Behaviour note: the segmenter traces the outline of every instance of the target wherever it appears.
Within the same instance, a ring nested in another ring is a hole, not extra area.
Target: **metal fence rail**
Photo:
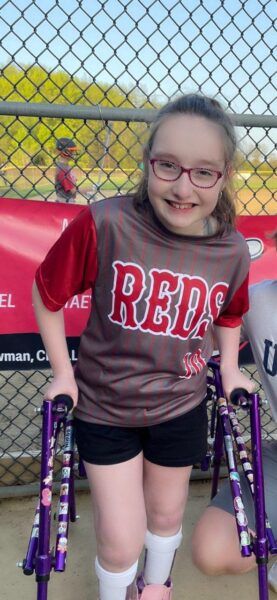
[[[139,166],[142,160],[142,148],[149,125],[157,111],[150,109],[132,109],[106,108],[99,105],[90,107],[16,102],[1,102],[0,107],[0,135],[3,141],[0,151],[6,157],[0,171],[0,192],[3,196],[55,201],[54,178],[55,180],[56,139],[61,136],[74,137],[79,150],[74,170],[78,184],[78,201],[83,203],[130,189],[136,185],[140,171]],[[237,175],[236,182],[238,202],[238,212],[246,214],[276,214],[276,172],[277,156],[275,152],[277,117],[272,115],[230,114],[237,127],[240,148],[237,158]],[[258,146],[247,156],[242,152],[243,145],[258,136],[266,146],[268,152],[262,154]]]
[[[0,34],[1,56],[0,89],[0,196],[26,198],[52,202],[56,199],[54,186],[57,139],[64,136],[73,137],[80,151],[74,167],[78,185],[77,203],[86,203],[130,190],[136,185],[140,173],[141,149],[150,123],[161,105],[178,94],[193,91],[215,96],[226,106],[237,128],[239,143],[236,180],[238,214],[272,215],[277,213],[276,191],[277,143],[276,63],[274,56],[276,49],[276,3],[272,0],[194,0],[189,2],[170,0],[96,0],[92,2],[85,0],[33,0],[0,0]],[[1,371],[0,379],[0,487],[31,484],[37,480],[40,445],[40,419],[34,414],[34,408],[40,405],[43,391],[50,377],[50,371]],[[266,406],[263,415],[263,436],[275,438],[277,431]],[[241,415],[246,434],[249,427],[247,418]],[[251,376],[259,382],[257,372],[251,367]]]
[[[135,108],[131,109],[123,108],[109,108],[98,105],[87,107],[83,106],[42,103],[8,102],[0,102],[0,115],[6,115],[22,117],[24,116],[35,117],[45,117],[65,119],[70,118],[85,120],[101,120],[106,122],[111,121],[136,122],[151,122],[157,114],[157,110],[153,109],[141,109]],[[241,126],[269,128],[277,128],[277,115],[265,115],[241,114],[229,113],[234,125]]]

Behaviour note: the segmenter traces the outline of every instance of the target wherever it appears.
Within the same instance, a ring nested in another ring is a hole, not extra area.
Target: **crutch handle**
[[[73,402],[72,397],[66,394],[59,394],[54,398],[54,402],[58,404],[64,404],[66,413],[68,413],[72,410],[73,406]]]
[[[236,388],[231,392],[230,397],[230,399],[231,403],[237,406],[244,406],[248,405],[249,396],[249,392],[246,389],[242,388]]]

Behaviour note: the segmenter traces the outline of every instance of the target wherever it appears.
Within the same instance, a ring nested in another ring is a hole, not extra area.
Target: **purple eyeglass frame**
[[[216,174],[217,175],[217,179],[213,185],[206,186],[202,186],[194,183],[191,178],[191,171],[195,170],[195,168],[185,168],[180,165],[180,164],[169,161],[168,162],[175,165],[181,169],[181,171],[179,175],[174,179],[169,179],[163,178],[157,175],[155,171],[155,163],[161,161],[161,159],[156,158],[152,158],[148,160],[152,166],[153,172],[157,178],[163,181],[176,181],[181,177],[183,173],[187,173],[190,181],[194,186],[203,189],[210,189],[214,187],[220,178],[224,176],[224,171],[222,172],[213,169],[209,169],[211,172]]]

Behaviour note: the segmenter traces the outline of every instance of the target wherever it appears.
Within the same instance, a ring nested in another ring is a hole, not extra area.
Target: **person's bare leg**
[[[236,525],[235,517],[231,514],[217,507],[210,506],[204,512],[198,521],[194,529],[192,537],[192,558],[195,565],[204,573],[208,575],[235,574],[245,573],[255,568],[256,564],[256,560],[254,554],[250,557],[242,557],[240,553],[239,540]]]
[[[143,491],[143,481],[142,470],[143,464],[142,453],[134,458],[118,464],[103,466],[84,463],[91,491],[98,558],[103,568],[112,572],[119,572],[128,569],[138,558],[143,546],[146,527],[146,518]]]
[[[181,543],[182,537],[182,533],[181,529],[184,510],[186,504],[191,467],[174,468],[160,466],[144,460],[144,490],[147,518],[147,530],[145,542],[146,550],[146,557],[144,571],[144,581],[148,584],[164,584],[170,575],[176,551]]]
[[[150,531],[162,536],[170,536],[176,533],[180,529],[187,500],[189,481],[192,467],[166,467],[157,465],[144,459],[144,493],[147,516],[147,526]]]

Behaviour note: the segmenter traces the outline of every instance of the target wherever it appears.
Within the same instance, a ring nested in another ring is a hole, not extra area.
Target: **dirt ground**
[[[182,546],[177,555],[174,570],[174,600],[230,600],[236,598],[243,600],[258,600],[258,581],[256,572],[240,576],[224,576],[217,578],[207,577],[198,572],[191,562],[189,542],[192,529],[195,522],[206,505],[210,487],[210,482],[192,481],[190,488],[190,496],[184,524],[184,538]],[[26,553],[28,541],[36,503],[36,498],[29,498],[7,499],[0,502],[1,539],[0,562],[1,584],[0,600],[36,600],[36,584],[34,575],[29,577],[23,575],[22,570],[16,567],[16,562],[22,560]],[[95,543],[93,535],[90,531],[90,500],[88,492],[77,492],[77,510],[81,517],[79,521],[71,525],[69,541],[67,568],[64,573],[51,573],[47,600],[97,600],[97,584],[93,566],[95,551]],[[277,600],[277,595],[270,591],[270,600]]]

